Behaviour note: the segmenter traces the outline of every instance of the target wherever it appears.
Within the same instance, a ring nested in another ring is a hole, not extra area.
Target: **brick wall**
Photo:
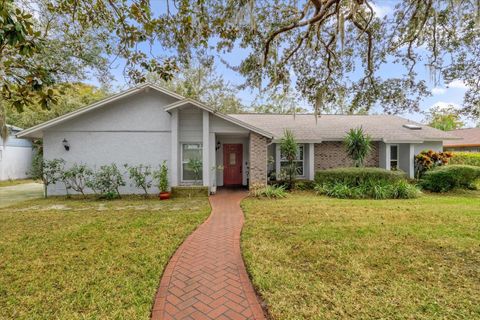
[[[344,167],[353,166],[353,162],[347,154],[343,142],[336,142],[323,142],[319,144],[315,144],[314,149],[314,165],[315,171],[324,169],[340,167]],[[379,167],[379,143],[374,141],[372,151],[369,156],[365,160],[365,166],[370,167]]]
[[[252,132],[250,133],[249,154],[250,158],[249,171],[249,186],[252,186],[254,184],[266,184],[267,178],[267,147],[268,139],[256,133]]]

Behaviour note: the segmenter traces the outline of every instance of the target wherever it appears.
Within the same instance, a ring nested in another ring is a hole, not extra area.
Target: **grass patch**
[[[248,270],[256,287],[265,300],[273,319],[480,319],[480,192],[461,192],[445,195],[427,194],[417,199],[403,200],[347,200],[318,197],[302,191],[285,199],[269,200],[247,199],[242,202],[247,217],[242,236],[242,247]]]
[[[0,187],[5,187],[18,185],[23,184],[31,183],[35,183],[36,181],[32,179],[18,179],[16,180],[8,180],[0,181]]]
[[[154,296],[163,270],[170,257],[185,238],[208,216],[210,209],[207,198],[182,199],[165,201],[147,200],[135,197],[112,201],[70,200],[54,198],[24,202],[18,205],[0,209],[0,304],[0,319],[148,319]]]

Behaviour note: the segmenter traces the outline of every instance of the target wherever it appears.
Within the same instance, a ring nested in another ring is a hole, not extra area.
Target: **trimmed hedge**
[[[317,171],[315,175],[315,182],[318,184],[322,184],[343,183],[353,187],[367,183],[383,181],[390,182],[394,182],[406,179],[406,174],[402,171],[392,171],[379,168],[371,168],[349,167],[347,168],[339,168]]]
[[[438,167],[430,171],[426,172],[421,182],[422,188],[435,192],[446,192],[457,188],[460,189],[476,189],[475,182],[480,179],[480,167],[465,165],[448,165],[446,166]]]
[[[451,158],[449,163],[453,165],[454,164],[468,165],[480,167],[480,153],[457,152],[456,152],[454,154],[453,152],[453,157]]]

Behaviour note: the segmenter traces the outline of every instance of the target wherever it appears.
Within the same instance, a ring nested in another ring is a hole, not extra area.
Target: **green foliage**
[[[372,150],[371,136],[364,134],[362,127],[358,127],[360,128],[351,129],[347,134],[344,139],[344,143],[348,156],[353,160],[356,167],[363,167],[365,158],[366,158]]]
[[[288,195],[287,194],[285,186],[263,185],[253,185],[250,189],[249,194],[253,197],[261,198],[262,197],[271,199],[278,198],[284,198]]]
[[[24,105],[22,110],[18,110],[11,105],[7,105],[7,123],[23,128],[28,128],[33,126],[73,111],[107,97],[108,93],[105,89],[94,87],[96,86],[80,83],[62,83],[57,86],[59,91],[56,102],[47,109],[43,108],[40,104],[35,101]]]
[[[87,186],[90,188],[103,199],[109,199],[120,198],[119,188],[126,185],[122,174],[116,165],[112,163],[111,165],[104,165],[92,175],[92,179],[87,182]]]
[[[53,159],[51,160],[42,160],[40,168],[39,167],[40,172],[38,172],[42,181],[44,185],[44,195],[46,199],[48,195],[47,193],[48,186],[62,180],[63,170],[65,163],[64,159]],[[38,171],[38,168],[34,169]]]
[[[155,172],[154,176],[157,181],[160,192],[167,192],[169,184],[168,179],[168,169],[165,159],[159,169],[159,170]]]
[[[298,190],[313,190],[315,186],[315,182],[310,180],[296,180],[295,183],[295,189]]]
[[[461,116],[453,107],[451,112],[441,109],[432,110],[429,116],[428,121],[428,125],[435,128],[445,131],[449,131],[458,129],[463,128],[464,124],[461,120]]]
[[[85,198],[85,190],[87,186],[87,183],[91,178],[94,172],[84,164],[77,164],[75,163],[72,167],[63,171],[62,176],[62,180],[65,184],[67,191],[68,195],[68,188],[82,194]]]
[[[436,192],[446,192],[455,189],[477,189],[475,184],[480,178],[480,167],[465,165],[449,165],[436,168],[426,172],[421,181],[421,185],[424,189]]]
[[[198,183],[201,177],[203,165],[202,161],[198,159],[193,159],[193,158],[189,160],[187,165],[189,169],[193,171],[195,183]]]
[[[282,167],[282,174],[286,176],[288,182],[287,187],[289,189],[293,188],[294,181],[298,173],[298,169],[295,162],[297,158],[299,150],[298,144],[292,131],[285,128],[284,135],[281,140],[280,145],[281,156],[286,160],[286,165]]]
[[[167,81],[163,79],[157,74],[148,74],[147,79],[183,96],[189,98],[195,99],[204,103],[218,111],[226,113],[239,113],[243,111],[244,107],[238,97],[238,89],[228,82],[224,80],[223,76],[217,74],[214,63],[213,58],[199,53],[194,61],[181,67],[179,72],[172,79]]]
[[[392,171],[379,168],[361,168],[353,167],[351,168],[339,168],[317,171],[315,175],[315,182],[318,184],[344,182],[353,186],[359,185],[369,181],[384,181],[393,182],[405,179],[406,177],[405,173],[401,171]]]
[[[405,180],[388,181],[386,180],[364,180],[361,182],[354,185],[344,181],[333,182],[321,184],[317,184],[315,187],[316,194],[323,194],[332,197],[346,199],[374,199],[378,200],[385,199],[407,199],[419,197],[420,192],[415,186],[410,184]]]
[[[133,185],[138,188],[141,188],[144,192],[144,196],[148,198],[148,192],[151,187],[153,183],[153,174],[151,166],[141,164],[136,166],[129,166],[128,164],[124,164],[125,168],[126,168],[129,175],[130,180],[133,181]]]
[[[424,173],[439,166],[448,164],[449,160],[453,156],[451,152],[436,152],[432,150],[425,150],[416,155],[414,160],[415,162],[415,175],[418,179],[422,177]]]
[[[480,153],[460,152],[454,152],[452,157],[449,162],[451,164],[461,164],[465,165],[478,166],[480,167]]]

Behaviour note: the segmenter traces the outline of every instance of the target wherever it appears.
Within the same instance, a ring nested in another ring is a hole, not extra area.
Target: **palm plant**
[[[202,171],[203,164],[201,160],[192,158],[192,159],[189,160],[188,165],[189,169],[192,170],[193,174],[194,174],[195,184],[197,184],[197,183],[200,178]]]
[[[299,149],[298,143],[296,142],[294,134],[291,130],[286,129],[280,143],[280,148],[282,156],[287,162],[286,166],[284,169],[288,182],[288,187],[290,190],[293,186],[294,180],[297,174],[297,167],[295,162]]]
[[[351,129],[347,134],[344,139],[344,143],[346,148],[347,153],[354,162],[355,167],[363,167],[365,159],[369,154],[372,150],[371,136],[365,134],[362,127],[358,127],[360,128]]]

